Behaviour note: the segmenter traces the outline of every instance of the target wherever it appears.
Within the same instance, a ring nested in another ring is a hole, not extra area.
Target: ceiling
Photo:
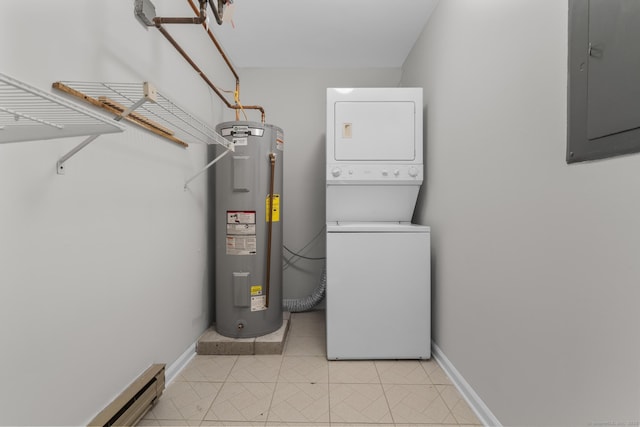
[[[233,0],[233,14],[226,8],[224,14],[232,16],[235,28],[228,23],[218,26],[212,18],[211,28],[236,67],[350,68],[401,67],[403,63],[437,4],[438,0]]]

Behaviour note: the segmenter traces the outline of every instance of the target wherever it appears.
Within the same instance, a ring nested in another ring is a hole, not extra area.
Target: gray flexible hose
[[[324,298],[326,290],[326,265],[322,271],[319,285],[313,290],[311,294],[306,297],[298,299],[283,299],[283,308],[287,311],[294,313],[307,311],[310,310],[318,304]]]

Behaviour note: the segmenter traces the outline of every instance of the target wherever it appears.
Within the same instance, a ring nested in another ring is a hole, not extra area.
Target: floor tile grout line
[[[310,358],[317,358],[321,357],[326,358],[326,352],[323,354],[287,354],[286,350],[290,343],[289,338],[294,337],[290,330],[288,335],[280,357],[272,395],[267,409],[268,411],[264,421],[260,421],[260,425],[266,426],[270,422],[269,419],[275,398],[275,394],[278,384],[290,383],[282,380],[285,358],[297,358],[303,360]],[[439,388],[443,388],[452,384],[442,379],[434,380],[427,369],[428,365],[425,363],[420,363],[421,369],[429,380],[429,384],[425,384],[436,388],[438,395],[442,400],[451,415],[453,420],[456,424],[449,425],[460,425],[458,420],[449,404],[445,401]],[[376,370],[377,382],[368,384],[380,384],[388,407],[391,420],[391,424],[401,425],[397,424],[389,403],[389,397],[385,389],[385,385],[392,386],[397,384],[404,385],[418,385],[413,383],[406,384],[402,380],[394,382],[386,383],[383,379],[379,365],[376,361],[372,361]],[[200,421],[199,425],[206,424],[209,420],[204,419],[218,397],[224,386],[231,383],[231,374],[233,370],[240,362],[241,356],[236,356],[233,364],[226,373],[222,382],[205,379],[205,382],[221,384],[221,386],[216,392],[211,404],[204,416]],[[327,384],[326,382],[329,413],[329,426],[341,424],[338,420],[334,420],[331,414],[331,391],[332,385],[343,384],[332,381],[330,365],[331,361],[328,361],[327,370]],[[325,334],[313,334],[308,333],[300,336],[322,340],[327,338]],[[291,329],[296,321],[292,320],[290,325]],[[274,383],[271,381],[258,381],[265,383]],[[311,425],[315,423],[310,422],[308,423],[297,423]],[[316,322],[318,327],[321,327],[321,322]],[[440,373],[434,373],[439,379]],[[292,381],[293,384],[300,383],[299,381]],[[305,381],[302,383],[309,383],[312,381]],[[367,384],[365,383],[351,383],[354,384]],[[199,381],[187,381],[191,383]],[[241,383],[245,381],[237,381]],[[220,420],[212,420],[216,422]]]
[[[282,370],[282,365],[284,361],[284,355],[281,355],[279,368],[276,376],[276,380],[271,398],[269,405],[267,409],[267,415],[265,419],[265,426],[269,419],[269,416],[271,412],[271,409],[277,388],[278,388],[279,379],[281,370]],[[292,322],[291,318],[290,317],[290,322]],[[291,323],[290,323],[289,327],[291,327]]]
[[[429,379],[430,383],[435,385],[433,380],[429,374],[429,373],[426,368],[425,365],[422,360],[419,362],[420,366]],[[433,360],[431,359],[426,359],[429,360]]]
[[[217,392],[203,416],[203,417],[199,425],[203,425],[202,424],[210,411],[211,411],[216,400],[220,394],[228,380],[231,373],[238,362],[240,356],[236,356],[233,364],[229,370],[228,371]],[[208,421],[210,420],[205,420]]]
[[[437,386],[435,386],[436,390],[438,393],[438,394],[443,401],[446,406],[454,419],[457,423],[459,426],[460,422],[459,421],[453,412],[453,408],[449,405],[442,395],[441,391],[440,390]],[[442,385],[445,386],[447,385]]]
[[[384,384],[382,382],[382,377],[378,368],[378,364],[374,361],[374,366],[378,375],[385,400],[387,404],[387,407],[389,411],[389,414],[394,425],[394,427],[396,423],[395,420],[391,406],[389,402],[389,399],[385,390]]]
[[[222,390],[224,386],[224,381],[218,390],[217,390],[216,394],[212,400],[209,406],[204,413],[199,425],[200,425],[204,422],[207,415],[212,408],[214,403]]]
[[[329,416],[329,422],[331,426],[333,424],[332,415],[331,394],[331,388],[332,382],[331,384],[330,366],[328,362],[327,367],[327,382],[328,396]]]

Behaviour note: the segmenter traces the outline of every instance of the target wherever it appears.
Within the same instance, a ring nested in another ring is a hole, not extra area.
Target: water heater
[[[235,121],[218,124],[216,131],[234,143],[235,150],[217,163],[215,170],[215,285],[216,329],[222,335],[234,338],[247,338],[261,336],[278,330],[282,324],[282,304],[283,190],[283,130],[273,125],[246,121]]]

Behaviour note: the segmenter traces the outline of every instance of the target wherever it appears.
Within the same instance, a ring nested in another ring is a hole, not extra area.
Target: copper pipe
[[[240,88],[240,82],[239,76],[223,49],[211,31],[205,23],[202,23],[203,28],[205,28],[207,34],[217,49],[219,53],[236,79],[235,86],[235,93],[237,93],[239,98]],[[198,14],[198,9],[192,0],[187,0],[191,8],[195,14]],[[239,110],[236,109],[236,121],[240,120],[239,119]],[[262,121],[264,124],[264,110],[262,113]]]
[[[200,9],[194,8],[194,12],[196,13],[197,18],[191,18],[161,17],[155,17],[153,20],[156,25],[165,23],[166,24],[205,24],[207,16],[206,11],[206,2],[201,2],[201,6]]]
[[[205,3],[201,3],[201,7],[199,11],[192,0],[188,0],[189,4],[194,12],[199,17],[195,18],[183,18],[157,17],[153,19],[156,26],[161,32],[196,71],[223,101],[227,107],[236,110],[236,120],[239,120],[239,110],[244,109],[254,109],[261,112],[261,122],[264,123],[266,114],[263,107],[255,105],[245,106],[241,106],[237,104],[231,104],[221,92],[212,83],[195,63],[162,26],[163,23],[174,24],[202,24],[206,30],[209,37],[216,47],[221,56],[236,79],[236,86],[235,90],[239,98],[240,88],[239,76],[234,68],[223,49],[213,34],[206,26],[206,14]]]
[[[202,19],[201,17],[191,18],[183,18],[161,17],[157,17],[153,19],[154,23],[159,24],[200,24],[204,22],[206,18]]]
[[[214,91],[217,95],[221,98],[228,108],[235,108],[236,106],[229,103],[224,96],[197,65],[179,45],[168,32],[164,29],[160,23],[156,23],[156,27],[193,68],[201,77]]]
[[[265,111],[263,107],[256,105],[248,105],[250,106],[242,105],[244,106],[236,105],[232,105],[228,107],[238,111],[244,109],[257,110],[261,112],[261,122],[265,124]]]
[[[273,209],[274,191],[275,169],[276,156],[274,152],[269,153],[270,167],[270,184],[269,201],[268,230],[267,256],[266,265],[265,303],[265,307],[269,307],[270,282],[271,274],[270,272],[271,268],[272,235],[273,223]]]
[[[239,77],[237,73],[223,50],[221,46],[215,38],[211,31],[207,27],[203,22],[202,25],[206,30],[209,37],[214,44],[227,65],[234,76],[236,80],[236,89],[238,89]],[[192,0],[188,0],[189,4],[196,15],[199,14],[198,9],[195,5]]]
[[[235,90],[239,98],[240,90],[240,79],[238,74],[221,46],[209,28],[203,23],[203,27],[206,31],[210,39],[213,43],[217,49],[223,59],[234,76],[236,80],[236,85]],[[261,122],[265,124],[265,112],[263,107],[255,105],[256,106],[245,106],[241,107],[238,105],[228,108],[232,108],[236,109],[236,120],[239,120],[239,110],[244,108],[245,109],[253,109],[261,111]],[[192,0],[187,0],[194,13],[198,14],[198,9]],[[227,102],[225,103],[229,106]]]

